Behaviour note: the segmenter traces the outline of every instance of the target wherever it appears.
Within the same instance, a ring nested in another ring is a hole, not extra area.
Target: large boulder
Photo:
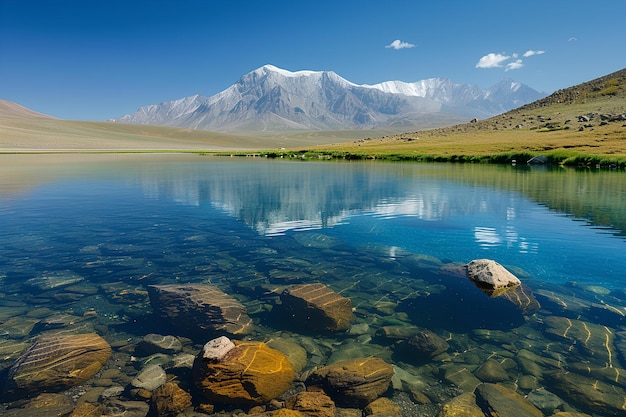
[[[290,286],[281,293],[282,310],[284,314],[293,324],[305,327],[315,331],[332,331],[345,330],[349,327],[353,313],[351,300],[340,295],[320,282],[311,284],[299,284]]]
[[[472,261],[466,265],[466,269],[468,277],[474,284],[484,292],[491,297],[495,297],[504,293],[521,285],[521,281],[514,275],[495,261],[486,259],[481,259]]]
[[[282,394],[290,388],[295,378],[295,373],[286,356],[279,351],[269,348],[265,343],[249,341],[234,341],[232,347],[224,352],[223,346],[230,346],[222,340],[219,344],[219,354],[213,354],[215,345],[203,350],[196,358],[193,367],[193,376],[195,384],[204,397],[210,402],[223,403],[239,405],[250,405],[266,403]]]
[[[94,332],[90,334],[65,335],[41,337],[22,354],[8,371],[5,390],[9,396],[24,393],[61,391],[82,383],[96,374],[107,361],[111,354],[111,348],[105,340]]]
[[[248,334],[252,328],[252,322],[242,304],[215,286],[203,284],[172,284],[170,285],[152,285],[148,286],[150,301],[156,314],[167,320],[175,327],[191,335],[203,334],[206,338],[206,331],[214,336]]]
[[[319,386],[334,400],[337,405],[344,407],[363,407],[376,399],[389,389],[390,383],[394,373],[393,366],[379,358],[369,357],[337,362],[312,372],[307,379],[306,385]]]

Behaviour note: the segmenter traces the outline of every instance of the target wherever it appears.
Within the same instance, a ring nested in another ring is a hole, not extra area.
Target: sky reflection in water
[[[567,175],[570,185],[563,185],[562,177],[546,171],[530,171],[525,168],[458,165],[356,163],[332,163],[234,160],[196,157],[145,157],[139,162],[132,159],[68,165],[60,164],[39,169],[40,178],[29,171],[24,184],[16,184],[15,175],[4,180],[0,207],[5,238],[21,234],[56,234],[78,228],[84,231],[82,246],[89,245],[90,236],[97,235],[97,224],[113,220],[120,222],[120,234],[147,226],[151,219],[170,228],[210,219],[219,222],[235,220],[232,233],[256,233],[261,237],[280,239],[282,235],[316,230],[354,245],[375,245],[462,262],[478,258],[488,258],[521,268],[539,280],[558,283],[579,281],[619,288],[626,272],[625,242],[616,229],[592,226],[574,213],[566,213],[567,204],[559,207],[563,199],[549,199],[576,189],[573,198],[588,203],[606,204],[606,200],[581,192],[598,188],[584,183],[590,179],[584,174]],[[621,217],[620,192],[610,191],[617,201],[608,216]],[[526,189],[532,184],[536,185],[530,198]],[[76,233],[71,239],[81,239]]]

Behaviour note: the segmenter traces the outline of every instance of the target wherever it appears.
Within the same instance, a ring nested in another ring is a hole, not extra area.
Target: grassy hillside
[[[345,143],[291,150],[290,154],[326,157],[387,159],[398,160],[509,162],[513,159],[523,163],[535,155],[545,155],[550,162],[574,165],[589,165],[593,164],[626,166],[626,68],[617,72],[577,86],[558,91],[548,97],[495,117],[443,128],[375,138],[368,138]]]
[[[233,150],[278,148],[289,146],[309,146],[315,144],[325,144],[341,141],[351,141],[360,136],[354,132],[310,132],[298,134],[291,137],[283,135],[273,135],[269,136],[233,135],[199,130],[143,125],[136,125],[100,122],[74,121],[11,117],[3,117],[0,113],[0,153],[47,152],[125,152],[136,151],[140,152],[153,151],[209,152]]]

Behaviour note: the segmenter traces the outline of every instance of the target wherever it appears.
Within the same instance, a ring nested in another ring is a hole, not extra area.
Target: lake
[[[102,390],[126,386],[149,363],[158,363],[193,393],[190,370],[168,368],[172,353],[156,357],[138,348],[146,334],[174,335],[183,345],[181,352],[196,355],[209,339],[167,322],[157,314],[148,286],[176,284],[211,284],[244,305],[254,328],[242,339],[271,342],[291,359],[294,350],[307,353],[299,371],[305,374],[337,361],[377,356],[396,367],[391,389],[383,393],[407,415],[436,416],[444,403],[487,382],[518,393],[546,416],[561,411],[578,411],[595,415],[621,415],[626,398],[626,178],[623,172],[540,167],[446,164],[294,161],[188,155],[0,155],[0,367],[5,374],[38,336],[95,332],[113,346],[113,355],[96,376],[66,392],[72,407],[81,402],[101,403],[146,400],[128,388],[111,397],[101,397]],[[281,292],[290,285],[320,283],[351,301],[353,316],[347,329],[326,332],[285,317]],[[465,277],[464,265],[475,259],[493,259],[517,276],[524,284],[514,296],[489,298]],[[412,333],[421,332],[445,342],[444,351],[428,356],[409,343]],[[16,415],[36,415],[21,403],[6,401],[2,407]]]

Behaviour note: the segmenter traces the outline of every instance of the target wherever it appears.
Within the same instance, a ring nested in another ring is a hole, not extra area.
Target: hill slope
[[[0,100],[0,118],[15,119],[54,119],[53,117],[40,113],[39,113],[13,102],[5,100]]]
[[[544,155],[550,162],[577,165],[597,164],[626,166],[626,68],[616,72],[579,85],[558,91],[549,96],[492,118],[447,127],[355,141],[310,149],[314,152],[352,158],[383,158],[415,160],[467,161],[483,160],[501,162],[509,162],[514,159],[524,162],[533,156]]]

